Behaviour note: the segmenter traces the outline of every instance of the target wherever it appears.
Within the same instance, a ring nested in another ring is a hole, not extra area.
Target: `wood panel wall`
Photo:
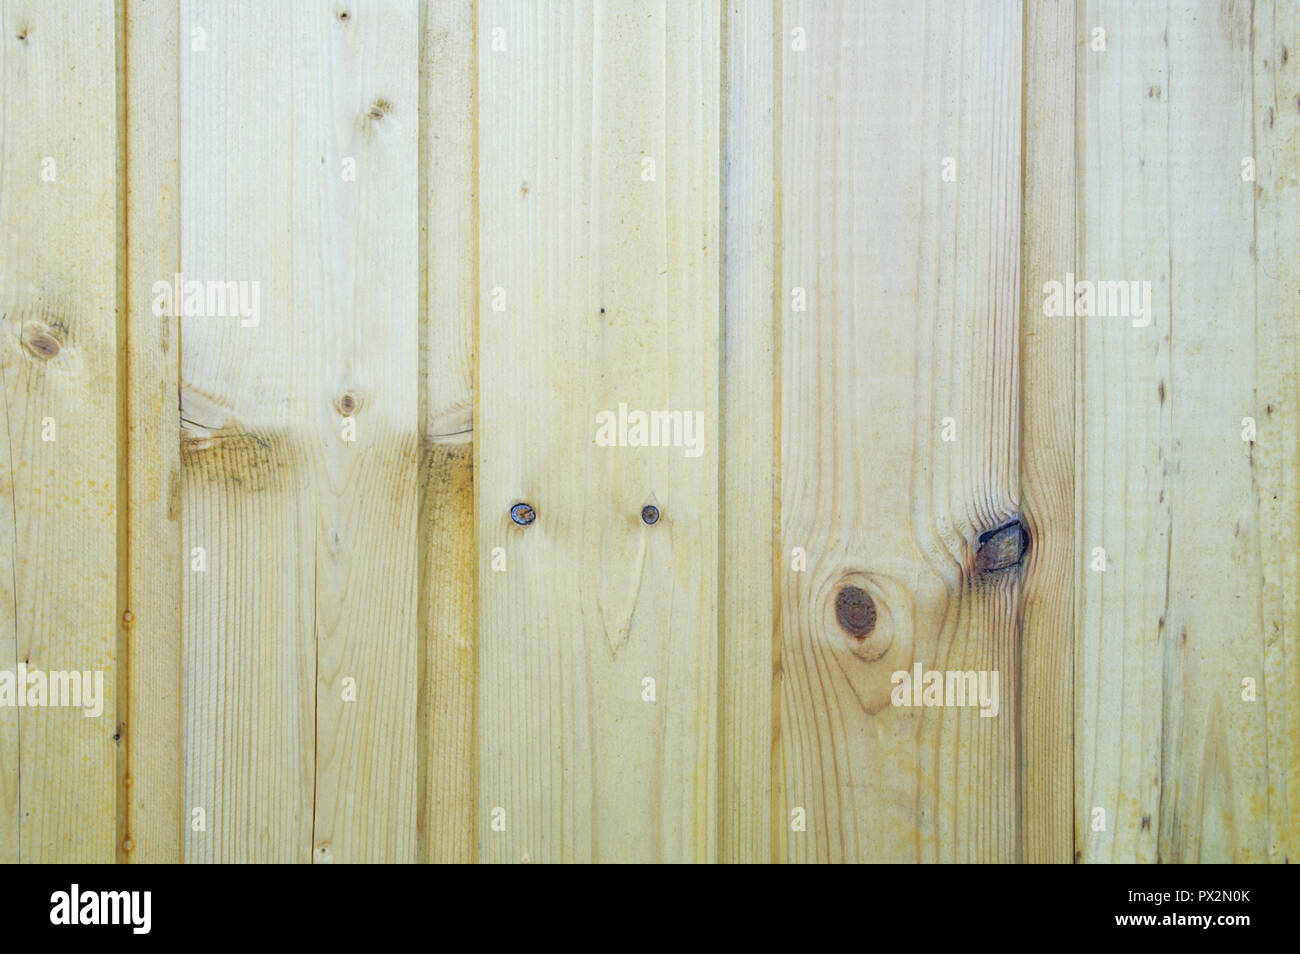
[[[0,861],[1288,862],[1300,851],[1300,229],[1300,6],[1292,0],[1154,1],[545,0],[188,0],[0,1]],[[20,669],[102,671],[103,711],[5,705],[3,675]],[[998,674],[998,707],[899,705],[896,673],[915,669]],[[253,295],[256,309],[198,316],[157,302],[176,277]],[[660,446],[637,446],[637,412],[679,429]]]

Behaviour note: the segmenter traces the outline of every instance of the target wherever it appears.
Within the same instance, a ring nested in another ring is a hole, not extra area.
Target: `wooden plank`
[[[126,532],[124,603],[126,713],[122,735],[119,862],[179,863],[183,831],[181,659],[181,580],[188,560],[182,559],[180,542],[179,330],[176,316],[153,314],[153,284],[179,272],[179,51],[181,47],[178,6],[161,0],[129,0],[123,12],[126,121],[125,157],[126,267],[123,289],[127,338],[125,386]]]
[[[294,126],[294,151],[307,175],[295,175],[295,250],[294,267],[298,310],[318,320],[309,414],[322,449],[313,480],[317,502],[315,617],[317,650],[317,757],[314,861],[411,862],[416,859],[418,637],[419,301],[419,17],[417,0],[377,0],[346,5],[346,12],[308,1],[295,8],[295,27],[303,37],[295,51],[294,100],[302,121]],[[347,179],[348,159],[356,160],[356,182]],[[348,699],[348,680],[355,681],[355,702]]]
[[[1090,37],[1092,29],[1106,29],[1107,50],[1081,49],[1079,149],[1079,276],[1163,276],[1157,287],[1162,314],[1154,314],[1144,350],[1124,346],[1130,323],[1122,318],[1094,325],[1078,322],[1079,362],[1080,627],[1076,643],[1076,856],[1081,860],[1154,860],[1158,825],[1145,807],[1159,803],[1160,767],[1159,716],[1162,698],[1159,640],[1163,637],[1171,503],[1165,486],[1170,446],[1168,413],[1159,385],[1169,380],[1169,293],[1167,261],[1169,238],[1164,204],[1167,155],[1167,69],[1151,66],[1137,75],[1152,82],[1140,97],[1118,80],[1127,59],[1117,54],[1158,45],[1165,56],[1164,22],[1154,15],[1121,17],[1118,4],[1102,10],[1089,3],[1079,7],[1080,36]],[[1153,508],[1148,486],[1130,505],[1127,494],[1106,494],[1107,485],[1124,486],[1132,473],[1160,475]],[[1141,178],[1127,184],[1125,151],[1141,156]],[[1123,389],[1124,403],[1107,401],[1106,389]],[[1156,616],[1155,638],[1141,621]],[[1127,810],[1120,813],[1120,791],[1128,792]],[[1125,209],[1123,232],[1114,213]],[[1125,130],[1123,142],[1113,133]]]
[[[7,500],[0,521],[0,669],[12,673],[19,664],[42,672],[79,670],[102,673],[102,712],[95,718],[76,707],[0,708],[0,862],[108,862],[114,859],[116,758],[118,453],[117,196],[117,67],[113,3],[41,4],[6,0],[0,8],[0,83],[5,101],[0,137],[0,391],[4,405],[0,434],[0,485]]]
[[[420,735],[420,859],[435,862],[471,862],[477,859],[476,656],[473,454],[475,343],[477,308],[477,211],[474,4],[469,0],[426,0],[422,6],[421,97],[421,158],[426,312],[422,315],[423,463],[421,470],[421,524],[425,534],[421,550],[420,632],[423,640],[419,722]]]
[[[722,272],[724,320],[721,366],[722,424],[719,430],[722,456],[721,545],[723,557],[720,587],[721,727],[719,860],[732,863],[764,863],[772,858],[772,711],[775,563],[790,561],[792,555],[773,552],[776,441],[774,296],[776,213],[775,176],[776,3],[734,4],[723,11],[725,48],[723,210],[725,236]]]
[[[1169,130],[1168,21],[1163,11],[1086,3],[1079,7],[1078,279],[1151,281],[1153,310],[1149,327],[1136,329],[1126,317],[1077,319],[1079,430],[1079,628],[1076,638],[1076,857],[1083,861],[1156,861],[1163,760],[1161,750],[1164,663],[1173,498],[1170,473],[1173,451],[1171,432]],[[1105,30],[1105,51],[1093,49],[1094,29]]]
[[[1081,319],[1081,546],[1106,548],[1108,569],[1083,572],[1076,816],[1077,846],[1084,861],[1281,861],[1296,837],[1290,803],[1296,726],[1294,642],[1296,512],[1273,501],[1295,490],[1295,67],[1283,74],[1281,46],[1294,45],[1294,17],[1272,7],[1227,4],[1209,16],[1197,5],[1135,6],[1089,1],[1081,27],[1106,29],[1106,51],[1083,50],[1080,279],[1151,282],[1151,317]],[[1276,95],[1290,83],[1285,110],[1252,97]],[[1242,159],[1254,156],[1257,182],[1244,181]],[[1259,422],[1255,440],[1243,439],[1246,416]],[[1245,699],[1245,678],[1259,686],[1257,702]]]
[[[717,452],[720,196],[720,13],[718,4],[550,3],[526,5],[490,0],[479,5],[480,386],[475,455],[480,604],[479,857],[496,861],[710,861],[717,856]],[[677,411],[697,426],[681,446],[605,446],[596,442],[599,412],[617,414],[621,403],[630,411]],[[517,502],[531,503],[537,518],[526,528],[510,522]],[[659,507],[660,521],[647,526],[640,515],[647,504]]]
[[[259,282],[258,324],[245,326],[243,318],[181,318],[182,509],[183,549],[190,561],[183,582],[186,815],[199,811],[186,830],[186,860],[208,862],[305,862],[311,858],[315,736],[314,566],[301,555],[314,553],[316,536],[307,443],[295,428],[305,411],[302,391],[311,361],[312,322],[290,320],[300,313],[292,285],[294,246],[303,233],[292,230],[294,162],[290,145],[295,113],[291,89],[293,34],[289,7],[193,2],[182,4],[180,65],[182,270],[194,280]]]
[[[1172,307],[1170,334],[1171,477],[1173,485],[1163,666],[1162,763],[1158,859],[1173,862],[1267,861],[1267,754],[1266,709],[1241,699],[1241,678],[1262,676],[1264,637],[1261,615],[1258,511],[1251,444],[1241,440],[1241,408],[1253,409],[1257,387],[1256,347],[1233,347],[1246,340],[1235,314],[1255,311],[1253,244],[1253,188],[1240,177],[1241,158],[1251,155],[1253,142],[1251,12],[1248,4],[1226,4],[1213,19],[1198,14],[1197,4],[1185,3],[1171,8],[1168,25],[1168,190],[1163,211],[1172,223],[1166,261]],[[1195,88],[1175,81],[1195,76]],[[1136,83],[1123,83],[1132,95]]]
[[[808,569],[783,572],[778,597],[780,635],[779,858],[812,861],[1009,861],[1017,858],[1017,708],[1020,577],[1018,363],[1022,10],[1019,3],[822,5],[787,1],[782,14],[781,268],[781,553],[804,547]],[[894,672],[924,670],[999,673],[998,715],[984,719],[977,709],[891,706]],[[944,181],[944,157],[955,159],[955,181]]]
[[[1044,314],[1044,286],[1075,270],[1075,81],[1076,13],[1074,0],[1052,0],[1025,5],[1024,151],[1022,271],[1021,488],[1024,521],[1033,543],[1025,561],[1025,586],[1022,597],[1022,722],[1020,756],[1022,860],[1035,863],[1073,862],[1073,649],[1077,547],[1074,534],[1075,340],[1073,323],[1067,318]]]
[[[183,12],[182,33],[205,30],[206,51],[187,51],[182,58],[182,266],[194,279],[260,281],[261,320],[185,318],[182,356],[186,545],[207,547],[209,567],[187,577],[185,636],[189,805],[208,809],[208,833],[190,833],[186,856],[210,860],[414,861],[416,804],[418,357],[418,14],[414,2],[350,4],[345,12],[315,5],[191,4]]]
[[[1300,311],[1300,260],[1296,222],[1300,222],[1300,37],[1300,5],[1268,0],[1256,4],[1253,11],[1253,127],[1256,182],[1254,204],[1255,358],[1258,376],[1253,405],[1260,436],[1253,450],[1255,500],[1260,528],[1254,541],[1261,577],[1262,668],[1267,741],[1267,859],[1274,863],[1300,860],[1300,679],[1300,512],[1295,503],[1300,497],[1300,349],[1297,315]]]

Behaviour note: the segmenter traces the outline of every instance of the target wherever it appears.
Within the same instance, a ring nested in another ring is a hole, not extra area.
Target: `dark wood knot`
[[[847,584],[837,593],[835,604],[836,619],[843,630],[859,639],[864,638],[873,630],[877,617],[876,607],[870,595],[860,587]]]

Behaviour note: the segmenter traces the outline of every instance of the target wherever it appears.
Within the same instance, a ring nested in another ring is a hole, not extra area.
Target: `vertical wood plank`
[[[314,369],[312,343],[316,317],[299,311],[294,285],[295,242],[305,240],[293,224],[293,129],[296,119],[292,90],[294,37],[290,6],[190,1],[181,7],[181,266],[189,280],[258,283],[260,313],[255,326],[239,317],[181,317],[182,508],[183,550],[190,558],[183,580],[183,644],[187,812],[201,810],[207,828],[186,831],[185,858],[203,862],[306,862],[311,858],[315,741],[314,555],[316,538],[310,438],[298,429],[308,410],[304,389]]]
[[[779,596],[780,672],[779,858],[825,861],[1009,861],[1017,858],[1017,710],[1020,567],[1018,398],[1022,11],[1019,3],[825,5],[787,1],[782,13],[781,272],[781,553],[804,547],[807,570],[783,569]],[[892,674],[918,664],[924,670],[999,673],[997,717],[980,717],[978,707],[928,708],[891,706]],[[943,181],[945,156],[955,161],[956,181]],[[795,809],[803,810],[807,830],[796,830]]]
[[[1024,151],[1022,281],[1021,487],[1025,525],[1033,542],[1026,559],[1022,614],[1023,657],[1021,767],[1023,861],[1035,863],[1073,862],[1073,648],[1076,570],[1074,462],[1075,440],[1075,335],[1071,319],[1044,315],[1044,286],[1075,271],[1075,75],[1076,13],[1074,0],[1025,4]]]
[[[0,489],[5,500],[0,517],[0,670],[102,672],[102,713],[88,718],[82,708],[0,708],[0,862],[111,862],[115,856],[118,486],[117,160],[117,29],[112,2],[73,4],[6,1],[0,7],[0,83],[5,101],[0,131]]]
[[[205,31],[206,49],[182,54],[182,266],[192,279],[261,281],[261,321],[185,317],[182,358],[187,545],[207,547],[209,569],[186,577],[186,647],[190,805],[208,808],[209,833],[189,833],[189,857],[227,860],[402,861],[416,858],[418,406],[418,13],[414,2],[349,4],[345,11],[308,3],[270,7],[254,4],[188,5],[182,32]]]
[[[1170,862],[1267,860],[1267,737],[1265,708],[1241,699],[1241,678],[1262,676],[1264,637],[1261,615],[1260,544],[1252,443],[1241,441],[1241,407],[1253,411],[1259,377],[1255,351],[1233,315],[1255,313],[1252,186],[1241,179],[1241,158],[1253,154],[1251,6],[1227,2],[1206,18],[1197,4],[1183,3],[1170,10],[1168,35],[1168,184],[1166,213],[1172,223],[1167,263],[1173,312],[1170,333],[1173,500],[1165,654],[1159,859]],[[1183,83],[1196,76],[1194,91]]]
[[[1136,6],[1092,0],[1083,9],[1082,35],[1106,29],[1106,51],[1087,50],[1082,95],[1080,280],[1151,282],[1152,316],[1081,318],[1081,545],[1106,548],[1107,570],[1083,569],[1076,821],[1078,848],[1084,861],[1281,861],[1294,840],[1290,758],[1296,738],[1295,663],[1285,661],[1295,633],[1295,514],[1274,501],[1294,489],[1295,433],[1295,72],[1280,65],[1295,19],[1267,4]],[[1255,159],[1255,183],[1243,178],[1243,158]],[[1247,700],[1244,679],[1255,680],[1257,701]],[[1245,432],[1247,416],[1259,426],[1253,439]]]
[[[124,294],[127,330],[125,421],[127,536],[123,619],[126,636],[126,710],[122,735],[119,862],[172,863],[181,861],[182,817],[181,580],[186,568],[180,545],[179,329],[176,316],[153,314],[154,282],[167,281],[179,270],[179,60],[181,43],[178,5],[160,0],[130,0],[124,8],[126,268]]]
[[[1164,670],[1172,512],[1171,459],[1170,273],[1168,14],[1162,9],[1090,2],[1079,5],[1079,280],[1150,280],[1154,313],[1149,327],[1136,329],[1126,317],[1077,319],[1079,428],[1079,629],[1076,639],[1076,852],[1080,861],[1156,861],[1162,776],[1161,713],[1166,693]],[[1096,29],[1105,30],[1106,50],[1093,50]]]
[[[717,629],[720,19],[718,4],[564,3],[525,5],[494,1],[479,4],[480,388],[476,440],[480,608],[480,857],[496,861],[709,861],[717,855]],[[621,403],[630,411],[678,411],[704,420],[696,447],[603,446],[596,441],[599,412],[617,413]],[[508,512],[520,500],[535,507],[536,521],[525,528],[512,523]],[[658,523],[642,523],[646,505],[659,507]],[[654,702],[646,701],[647,679],[654,679]]]
[[[1267,716],[1267,849],[1269,862],[1293,862],[1300,857],[1300,679],[1300,509],[1295,504],[1300,495],[1300,301],[1300,157],[1300,5],[1266,0],[1256,3],[1253,14],[1253,140],[1257,182],[1254,202],[1255,358],[1259,373],[1253,407],[1261,435],[1253,451],[1259,530],[1256,542],[1260,573],[1263,652],[1263,702]]]
[[[719,860],[731,863],[754,863],[772,860],[772,712],[774,609],[774,561],[788,560],[787,554],[774,553],[775,437],[775,359],[774,296],[776,208],[775,181],[776,3],[731,3],[725,9],[725,96],[723,188],[725,241],[722,268],[724,324],[721,364],[722,420],[720,435],[722,458],[722,575],[720,581],[721,728]]]
[[[306,1],[294,9],[300,45],[295,48],[294,97],[300,119],[295,125],[295,285],[297,310],[317,319],[315,372],[307,390],[310,422],[323,453],[316,463],[315,627],[317,651],[315,861],[402,863],[416,861],[418,641],[419,294],[419,17],[417,0],[377,0],[339,8]],[[345,175],[348,159],[356,161],[355,183]]]
[[[421,167],[423,178],[425,265],[422,364],[424,445],[421,478],[422,548],[420,632],[424,641],[418,721],[421,733],[420,834],[421,860],[436,862],[473,862],[477,857],[476,617],[474,597],[477,573],[474,539],[473,454],[475,343],[477,307],[477,210],[474,3],[470,0],[424,0],[421,69]]]

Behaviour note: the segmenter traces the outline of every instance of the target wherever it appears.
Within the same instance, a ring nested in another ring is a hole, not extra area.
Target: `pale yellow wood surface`
[[[1259,377],[1252,407],[1262,435],[1255,448],[1254,502],[1258,508],[1258,537],[1254,542],[1261,581],[1262,669],[1268,752],[1267,773],[1267,861],[1294,863],[1300,856],[1300,658],[1300,470],[1300,232],[1300,42],[1300,4],[1271,0],[1255,4],[1252,22],[1253,91],[1253,143],[1257,181],[1254,210],[1255,352]]]
[[[790,558],[773,550],[776,442],[774,292],[777,216],[775,180],[776,63],[778,59],[774,3],[730,4],[725,10],[725,92],[723,190],[725,242],[722,268],[724,321],[720,371],[722,480],[721,517],[722,573],[719,586],[721,681],[719,702],[721,722],[719,860],[728,863],[760,863],[772,860],[773,581],[776,566]]]
[[[1300,849],[1300,70],[1300,7],[1292,0],[872,0],[287,0],[0,0],[0,669],[103,670],[104,712],[0,707],[0,862],[1294,861]],[[997,712],[890,704],[895,671],[998,672]],[[158,315],[155,282],[255,283],[259,317]],[[699,446],[604,446],[601,414],[700,413]],[[1150,314],[1060,315],[1046,305],[1052,282],[1078,307],[1076,281],[1151,283]],[[519,527],[509,512],[526,501],[537,519]]]
[[[0,124],[0,471],[0,670],[101,671],[105,698],[101,715],[88,718],[80,708],[0,708],[0,862],[111,862],[115,856],[118,529],[117,108],[116,20],[113,3],[55,4],[7,0],[0,7],[0,87],[5,101]]]
[[[190,832],[186,856],[201,860],[415,861],[417,640],[418,298],[418,12],[415,3],[350,3],[345,13],[307,2],[290,5],[194,4],[183,10],[182,34],[205,29],[207,50],[182,52],[182,268],[197,279],[260,280],[262,316],[255,328],[230,318],[182,319],[186,545],[208,547],[208,571],[187,574],[185,636],[189,805],[208,810],[208,832]]]
[[[295,10],[296,25],[307,35],[308,53],[296,52],[295,101],[306,123],[296,124],[294,150],[306,174],[295,174],[295,227],[307,232],[296,239],[294,269],[297,313],[317,316],[316,369],[310,388],[311,422],[322,449],[314,480],[317,496],[315,599],[317,659],[317,738],[315,860],[410,862],[416,859],[418,631],[419,289],[419,20],[416,0],[347,4],[347,21],[329,5],[305,3]],[[356,182],[346,181],[339,172],[347,159],[356,159]],[[345,416],[355,423],[355,441],[346,440]],[[346,700],[347,680],[356,680],[356,701]],[[351,395],[357,410],[346,410]]]
[[[1080,320],[1080,598],[1076,738],[1076,842],[1082,861],[1282,861],[1295,847],[1296,662],[1295,491],[1296,413],[1296,71],[1283,62],[1297,41],[1293,4],[1124,4],[1092,1],[1080,8],[1080,133],[1079,151],[1080,279],[1150,281],[1153,320],[1093,317]],[[1097,27],[1106,30],[1106,50],[1093,50],[1089,38]],[[1255,182],[1243,181],[1243,158],[1256,158]],[[1254,441],[1242,440],[1247,416],[1258,422]],[[1255,680],[1257,700],[1243,699],[1243,679]],[[1094,548],[1105,548],[1106,570],[1094,562]]]
[[[1179,689],[1167,683],[1166,660],[1177,652],[1168,641],[1180,638],[1168,615],[1173,495],[1170,244],[1174,224],[1170,204],[1168,17],[1156,10],[1086,3],[1079,6],[1078,194],[1079,234],[1077,278],[1094,280],[1145,280],[1152,283],[1152,317],[1148,328],[1135,328],[1126,317],[1077,320],[1079,428],[1079,629],[1076,635],[1076,852],[1080,861],[1156,861],[1163,762],[1162,713],[1169,699],[1181,710]],[[1092,27],[1106,30],[1106,51],[1092,51],[1089,41]],[[1221,185],[1229,182],[1233,170],[1225,169]]]
[[[1074,454],[1075,450],[1075,329],[1071,319],[1044,315],[1042,288],[1047,281],[1062,281],[1075,264],[1075,74],[1076,12],[1074,0],[1048,0],[1025,4],[1023,232],[1022,236],[1021,445],[1021,484],[1023,516],[1033,543],[1026,559],[1021,624],[1023,667],[1020,760],[1022,861],[1037,863],[1067,863],[1073,860],[1073,647],[1076,575]]]
[[[782,11],[780,494],[780,553],[805,548],[808,568],[800,573],[784,562],[779,580],[780,662],[778,857],[792,861],[1011,861],[1017,859],[1017,717],[1019,568],[981,569],[976,556],[981,537],[1018,516],[1021,4],[822,4],[787,2]],[[891,707],[891,675],[918,662],[925,669],[999,671],[999,716],[981,719],[976,709]],[[857,589],[874,601],[874,625],[858,637],[837,621],[839,593]],[[942,181],[944,157],[955,159],[956,181]],[[807,295],[807,311],[795,311],[797,288]],[[807,830],[794,830],[801,808]],[[808,47],[796,52],[797,29]]]
[[[421,471],[421,600],[422,676],[417,721],[420,734],[420,859],[434,862],[468,862],[477,859],[476,680],[475,561],[473,479],[474,369],[477,308],[477,213],[474,3],[470,0],[424,0],[421,61],[421,148],[424,259],[422,363],[424,456]]]
[[[479,855],[488,861],[710,861],[717,855],[717,639],[720,11],[718,3],[482,3],[478,5],[480,374],[475,446],[479,592]],[[597,446],[597,414],[631,409],[703,413],[703,443],[693,458],[681,447]],[[519,500],[534,506],[537,520],[527,528],[512,524],[508,513]],[[644,505],[661,509],[657,525],[642,524]],[[503,290],[504,311],[491,310],[496,288]],[[644,701],[646,679],[654,679],[655,701]],[[505,569],[492,569],[496,547]]]
[[[181,657],[181,581],[186,565],[180,547],[181,481],[179,454],[179,330],[177,317],[154,315],[152,286],[178,271],[180,250],[179,87],[179,8],[167,0],[130,0],[123,13],[125,64],[125,271],[122,282],[126,335],[124,424],[126,531],[122,585],[125,681],[121,689],[126,705],[120,761],[118,861],[167,864],[180,861],[183,834]]]
[[[207,821],[204,831],[189,817],[184,851],[187,861],[307,861],[311,858],[315,739],[314,488],[310,438],[300,432],[307,399],[302,392],[315,366],[310,346],[314,323],[295,319],[302,315],[292,283],[294,255],[292,134],[296,115],[291,89],[293,33],[288,5],[183,3],[180,58],[182,268],[197,280],[259,281],[261,320],[249,328],[238,318],[181,319],[183,525],[183,631],[186,815],[200,809]]]

